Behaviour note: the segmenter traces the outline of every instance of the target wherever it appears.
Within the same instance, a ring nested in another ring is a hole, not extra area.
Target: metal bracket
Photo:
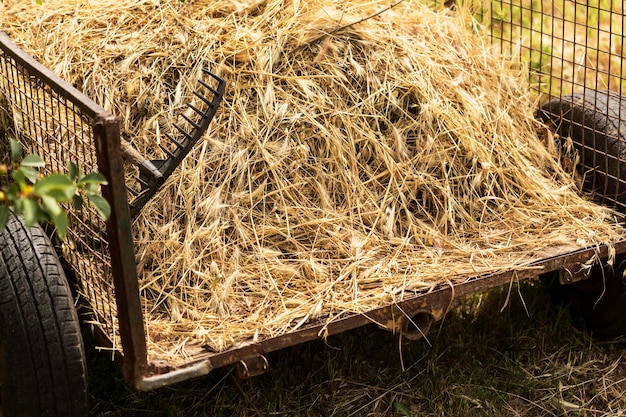
[[[592,268],[587,268],[581,267],[577,270],[572,272],[569,268],[563,268],[559,270],[559,283],[563,285],[587,279],[591,276]]]
[[[243,379],[247,379],[252,377],[261,375],[269,370],[269,362],[264,354],[260,354],[242,359],[237,363],[237,370],[239,378]]]

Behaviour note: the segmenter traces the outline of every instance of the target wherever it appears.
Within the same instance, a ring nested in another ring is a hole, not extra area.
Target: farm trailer
[[[403,300],[359,314],[351,314],[328,323],[310,323],[294,331],[217,352],[207,352],[193,356],[183,364],[149,360],[133,242],[132,219],[169,176],[210,125],[226,87],[222,79],[205,70],[197,92],[202,108],[192,106],[184,122],[176,127],[178,139],[171,136],[163,147],[168,158],[156,161],[146,159],[120,136],[119,120],[20,49],[4,34],[0,34],[0,90],[5,96],[0,105],[20,119],[22,128],[15,133],[28,150],[44,157],[49,171],[63,170],[68,160],[76,161],[83,171],[98,170],[109,180],[102,192],[113,209],[107,222],[90,209],[70,212],[69,240],[60,249],[63,268],[49,239],[40,227],[26,228],[22,220],[14,217],[0,237],[3,245],[0,260],[0,302],[2,306],[2,408],[5,415],[36,414],[55,409],[51,415],[85,415],[87,404],[84,353],[72,290],[63,276],[66,269],[79,291],[91,294],[90,314],[99,343],[114,350],[127,382],[138,390],[150,390],[208,374],[214,369],[235,364],[242,379],[257,375],[269,370],[268,352],[375,323],[411,339],[420,339],[433,323],[444,318],[455,298],[540,274],[558,277],[557,292],[585,314],[591,327],[612,336],[624,331],[621,266],[584,268],[591,259],[621,258],[626,251],[626,240],[613,245],[614,254],[606,246],[575,249],[559,247],[544,251],[531,268],[468,277],[453,284],[443,283],[428,291],[417,292]],[[514,0],[493,2],[475,12],[479,21],[491,28],[491,41],[504,51],[515,52],[530,68],[531,84],[544,103],[536,116],[553,125],[557,133],[572,138],[580,157],[580,172],[586,172],[584,191],[596,200],[623,213],[626,209],[626,174],[624,78],[622,59],[625,19],[623,7],[620,2],[557,2]]]

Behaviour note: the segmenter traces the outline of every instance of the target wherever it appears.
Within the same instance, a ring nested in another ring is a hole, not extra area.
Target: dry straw
[[[550,252],[613,242],[621,235],[608,210],[588,202],[577,193],[573,178],[558,164],[559,152],[552,136],[533,119],[536,105],[515,58],[496,55],[467,11],[434,10],[415,2],[298,0],[226,1],[45,1],[43,7],[5,0],[0,18],[1,27],[42,62],[121,118],[125,137],[150,158],[160,157],[156,143],[189,96],[202,65],[228,80],[227,95],[209,132],[134,223],[137,258],[151,357],[178,361],[206,350],[220,351],[241,343],[283,334],[319,319],[324,322],[394,302],[447,280],[457,282],[479,274],[524,267]]]

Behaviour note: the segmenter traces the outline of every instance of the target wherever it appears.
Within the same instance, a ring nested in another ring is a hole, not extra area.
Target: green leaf
[[[92,183],[88,183],[86,184],[82,184],[83,187],[86,194],[100,194],[100,189],[98,184]]]
[[[75,209],[80,210],[82,209],[84,202],[82,196],[78,194],[75,194],[72,198],[73,205]]]
[[[13,211],[16,216],[22,214],[23,208],[23,198],[18,198],[14,200],[13,207]]]
[[[12,138],[10,140],[10,144],[11,158],[12,162],[16,162],[21,158],[23,150],[22,146],[19,142]]]
[[[8,207],[3,205],[0,205],[0,231],[2,231],[6,226],[8,222],[9,216],[10,211]]]
[[[69,178],[73,181],[77,178],[79,170],[77,165],[71,161],[68,161],[68,174]]]
[[[14,183],[8,186],[5,191],[6,197],[9,202],[11,202],[15,201],[18,195],[19,189],[18,184]]]
[[[394,402],[393,405],[394,408],[405,417],[412,417],[412,414],[409,409],[405,407],[405,406],[398,402]]]
[[[47,195],[52,197],[61,202],[69,201],[76,194],[76,187],[73,181],[69,179],[66,175],[58,174],[52,174],[38,181],[33,188],[33,193],[40,197]]]
[[[42,195],[42,200],[44,207],[51,218],[53,218],[58,215],[62,212],[64,212],[63,208],[60,206],[56,199],[48,195],[44,195],[43,197]]]
[[[38,176],[38,172],[34,169],[27,166],[22,166],[16,171],[21,171],[23,174],[25,178],[29,180],[29,182],[33,184],[37,182]]]
[[[11,175],[15,181],[15,182],[19,184],[22,183],[26,184],[26,177],[23,171],[23,169],[16,169],[18,170],[14,170]]]
[[[67,233],[68,225],[69,223],[67,215],[64,210],[58,217],[52,218],[52,221],[55,226],[57,235],[61,240],[65,240]]]
[[[55,226],[58,237],[62,240],[66,239],[65,238],[68,226],[68,219],[66,211],[62,208],[54,198],[49,196],[43,196],[42,200],[52,223]]]
[[[29,227],[35,224],[40,220],[42,220],[43,214],[39,205],[36,201],[29,199],[22,199],[23,204],[22,208],[22,212],[26,226]]]
[[[28,154],[21,162],[20,165],[23,167],[34,167],[32,168],[39,167],[37,168],[46,166],[45,165],[45,161],[37,155],[32,154]]]
[[[82,184],[99,184],[104,185],[108,184],[107,180],[106,179],[102,174],[98,173],[90,173],[80,178],[78,182]]]
[[[101,196],[97,194],[87,194],[87,197],[101,217],[106,220],[110,217],[111,209],[109,203]]]

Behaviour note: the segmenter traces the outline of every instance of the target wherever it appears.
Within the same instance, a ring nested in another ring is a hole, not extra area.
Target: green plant
[[[64,203],[71,203],[77,209],[82,209],[86,199],[105,220],[110,216],[110,207],[107,201],[100,195],[100,186],[108,183],[100,173],[93,173],[83,174],[73,162],[68,162],[68,174],[55,173],[43,176],[38,170],[46,165],[40,156],[32,154],[23,157],[23,149],[20,143],[10,138],[10,164],[0,164],[0,190],[0,231],[6,226],[11,210],[17,215],[22,215],[26,224],[30,226],[38,222],[49,222],[55,227],[56,233],[61,240],[65,238],[68,226],[68,217]]]

